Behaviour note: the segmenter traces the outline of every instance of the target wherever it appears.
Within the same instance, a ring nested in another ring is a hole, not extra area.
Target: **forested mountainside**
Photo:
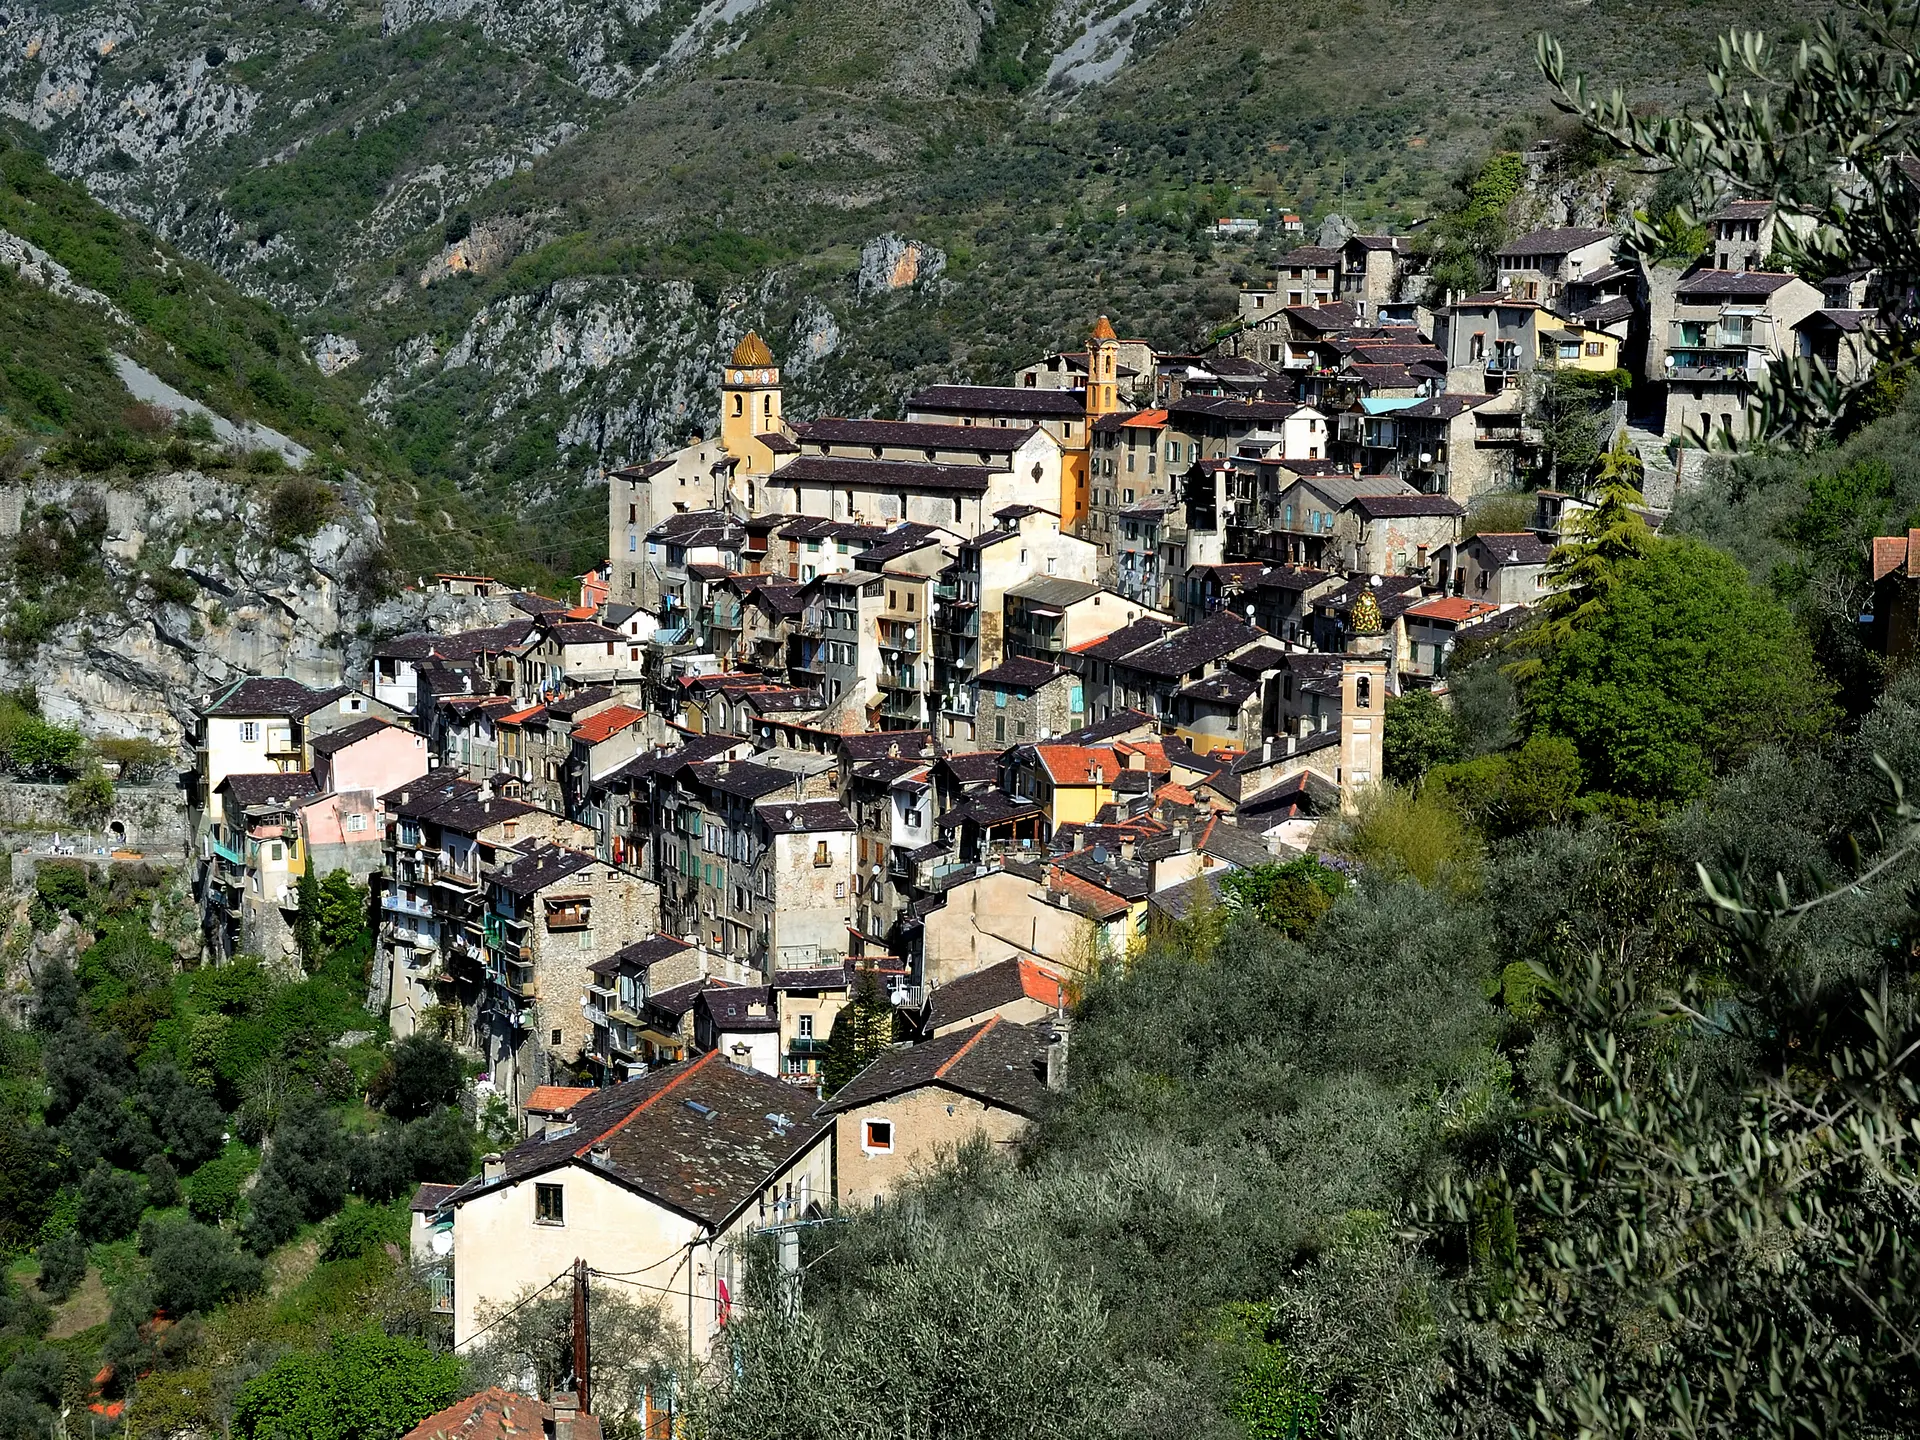
[[[659,450],[711,422],[715,360],[749,325],[770,336],[786,367],[793,413],[886,413],[909,387],[937,377],[995,379],[1032,354],[1073,344],[1097,312],[1166,348],[1203,341],[1272,249],[1215,243],[1202,230],[1216,216],[1297,213],[1399,227],[1444,205],[1457,172],[1497,143],[1524,147],[1550,115],[1532,63],[1532,33],[1550,26],[1573,56],[1654,104],[1673,98],[1728,24],[1792,20],[1791,6],[1479,5],[1160,0],[905,4],[905,0],[769,0],[765,3],[389,0],[387,4],[239,4],[220,11],[114,3],[21,5],[1,19],[0,101],[20,137],[113,208],[287,316],[310,354],[391,431],[408,468],[539,526],[504,543],[501,562],[564,569],[599,559],[598,469]],[[1602,183],[1586,203],[1604,212],[1612,190]]]

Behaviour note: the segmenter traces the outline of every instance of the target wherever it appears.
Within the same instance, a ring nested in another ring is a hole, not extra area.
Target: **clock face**
[[[764,369],[758,372],[757,378],[759,383],[764,384],[773,384],[774,372],[770,369]]]

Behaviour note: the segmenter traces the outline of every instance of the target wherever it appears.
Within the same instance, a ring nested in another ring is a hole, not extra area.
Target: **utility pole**
[[[590,1345],[588,1310],[588,1266],[584,1258],[576,1259],[573,1271],[571,1340],[575,1387],[579,1414],[591,1414]]]
[[[798,1230],[789,1226],[779,1230],[776,1237],[781,1303],[783,1311],[790,1320],[798,1317],[800,1302],[800,1251]]]

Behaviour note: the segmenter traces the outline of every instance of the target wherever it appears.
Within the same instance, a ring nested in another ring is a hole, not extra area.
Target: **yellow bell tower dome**
[[[765,447],[755,442],[755,436],[782,429],[782,397],[780,373],[767,342],[751,329],[738,341],[723,371],[721,389],[722,412],[720,435],[721,447],[731,456],[744,462],[749,469],[763,468],[754,463]]]

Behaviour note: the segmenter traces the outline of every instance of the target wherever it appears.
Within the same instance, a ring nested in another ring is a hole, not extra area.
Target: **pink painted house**
[[[313,773],[319,792],[300,806],[300,829],[306,842],[307,864],[312,873],[322,877],[340,868],[362,882],[382,867],[383,827],[377,813],[377,797],[426,774],[429,769],[427,740],[417,733],[379,719],[369,719],[313,740]]]

